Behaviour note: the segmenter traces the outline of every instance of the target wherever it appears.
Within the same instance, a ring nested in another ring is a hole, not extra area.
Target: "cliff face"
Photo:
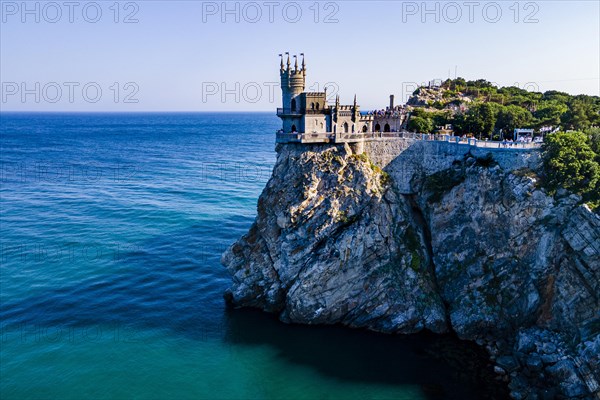
[[[536,185],[537,158],[523,152],[470,150],[468,146],[400,141],[393,143],[372,143],[354,153],[348,145],[277,145],[278,158],[272,176],[259,199],[257,218],[250,231],[224,254],[222,261],[233,277],[233,285],[225,297],[233,306],[252,306],[279,314],[282,320],[310,324],[337,323],[391,333],[411,333],[426,329],[439,333],[454,331],[462,338],[476,341],[487,347],[502,379],[509,380],[513,397],[560,394],[570,397],[592,397],[600,380],[600,217],[579,205],[577,196],[550,197]]]

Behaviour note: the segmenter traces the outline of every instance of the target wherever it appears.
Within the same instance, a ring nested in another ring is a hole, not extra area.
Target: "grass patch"
[[[389,174],[381,169],[380,167],[375,164],[368,158],[367,154],[363,152],[359,155],[355,154],[351,155],[350,158],[356,161],[360,161],[369,164],[369,166],[373,172],[380,175],[380,183],[383,187],[391,182],[391,178]]]
[[[420,268],[421,262],[421,261],[420,257],[417,251],[412,251],[411,254],[411,258],[410,267],[413,271],[418,272]]]

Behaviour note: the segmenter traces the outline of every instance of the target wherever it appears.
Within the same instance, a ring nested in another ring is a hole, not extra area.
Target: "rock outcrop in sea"
[[[258,215],[249,232],[226,251],[221,260],[233,277],[233,284],[224,297],[235,307],[256,307],[279,315],[282,321],[309,324],[339,324],[389,333],[411,333],[428,330],[439,333],[454,332],[462,339],[475,341],[487,349],[498,373],[508,384],[514,399],[579,398],[600,399],[600,217],[582,204],[578,196],[562,192],[550,197],[539,184],[540,158],[537,150],[488,149],[450,143],[399,139],[367,142],[356,146],[328,144],[317,145],[277,144],[277,160],[272,176],[258,201]]]

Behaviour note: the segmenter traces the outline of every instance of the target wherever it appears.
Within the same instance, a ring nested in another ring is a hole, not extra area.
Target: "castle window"
[[[292,125],[291,130],[293,133],[297,132],[297,130],[296,125]]]
[[[313,103],[311,103],[311,109],[315,110],[313,109],[315,109],[315,104]]]
[[[292,111],[296,111],[296,101],[297,100],[293,99],[291,101],[291,109]]]
[[[390,125],[386,123],[384,127],[384,132],[390,132]]]
[[[364,125],[362,129],[362,132],[365,133],[368,131],[367,125]]]
[[[344,125],[344,132],[347,133],[349,132],[349,127],[347,122],[345,122]]]
[[[319,110],[319,103],[316,103],[316,110]]]
[[[381,130],[380,124],[376,124],[375,126],[375,130],[376,132],[380,132]]]

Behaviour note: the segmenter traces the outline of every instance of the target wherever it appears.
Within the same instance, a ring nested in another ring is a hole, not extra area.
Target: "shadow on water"
[[[245,346],[268,345],[276,349],[278,356],[291,363],[307,366],[323,374],[343,381],[398,385],[418,385],[429,399],[503,399],[509,397],[505,385],[498,383],[488,363],[485,351],[472,343],[462,341],[451,335],[438,335],[428,332],[410,335],[390,335],[339,326],[310,326],[281,323],[276,317],[257,310],[227,310],[225,341],[232,344]]]
[[[205,224],[159,236],[143,244],[138,251],[124,254],[115,272],[95,275],[77,284],[70,283],[31,297],[3,304],[0,313],[3,328],[29,324],[39,326],[94,326],[108,324],[126,325],[141,330],[158,329],[174,339],[200,340],[217,339],[234,346],[250,346],[267,345],[275,349],[277,356],[290,363],[306,366],[324,375],[342,381],[398,385],[403,384],[418,385],[430,399],[493,399],[507,398],[506,388],[494,381],[484,352],[475,346],[452,337],[427,334],[405,336],[380,334],[337,326],[307,326],[282,324],[273,316],[254,310],[227,310],[221,295],[229,283],[227,274],[219,262],[220,252],[238,236],[226,228],[240,225],[240,221],[231,217],[212,227]],[[245,226],[251,221],[242,221]]]

